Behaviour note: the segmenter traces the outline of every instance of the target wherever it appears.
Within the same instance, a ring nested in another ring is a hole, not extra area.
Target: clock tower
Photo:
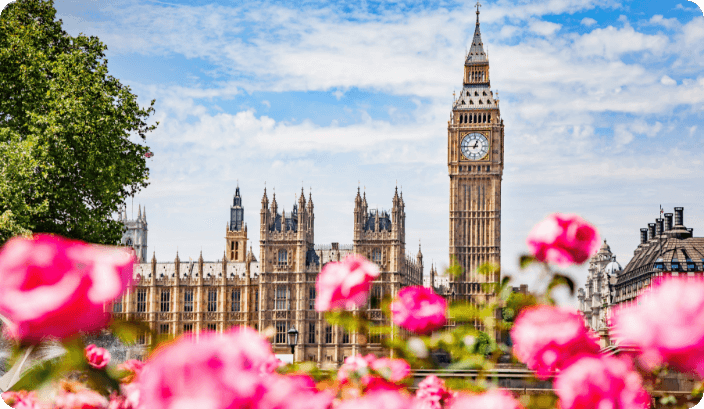
[[[471,47],[464,64],[463,87],[459,95],[454,98],[451,119],[448,123],[448,169],[450,180],[450,226],[449,247],[450,261],[459,265],[462,270],[461,274],[450,279],[449,295],[457,299],[473,302],[489,300],[490,292],[483,288],[482,283],[499,281],[499,272],[488,275],[479,274],[476,269],[484,263],[500,264],[500,250],[501,184],[503,171],[504,139],[504,128],[500,113],[498,95],[494,96],[490,86],[488,57],[484,49],[480,32],[479,7],[477,3],[477,20]]]

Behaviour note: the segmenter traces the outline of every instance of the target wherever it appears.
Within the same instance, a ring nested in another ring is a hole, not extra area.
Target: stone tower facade
[[[133,220],[128,220],[125,209],[118,215],[118,221],[121,221],[125,227],[121,240],[121,244],[132,248],[140,263],[143,263],[147,261],[147,244],[148,226],[146,218],[146,207],[142,213],[142,206],[139,204],[137,218]]]
[[[381,273],[372,285],[367,308],[369,318],[379,324],[383,324],[381,305],[383,299],[393,299],[402,287],[413,285],[423,285],[423,273],[422,254],[419,247],[418,255],[414,258],[406,254],[405,241],[405,203],[397,188],[392,199],[392,207],[390,212],[377,209],[369,209],[365,193],[360,195],[359,187],[355,198],[353,244],[353,253],[361,255],[378,265]],[[370,344],[376,344],[380,342],[379,336],[369,335]]]
[[[247,225],[243,222],[244,214],[244,210],[242,204],[242,200],[239,187],[237,187],[236,192],[233,198],[233,204],[230,210],[230,221],[226,229],[226,243],[224,259],[231,262],[244,262],[246,257],[247,233]]]
[[[451,262],[456,263],[462,268],[462,274],[450,280],[449,294],[456,299],[475,301],[488,299],[488,294],[483,291],[481,283],[499,281],[498,272],[488,276],[478,274],[477,268],[486,262],[500,265],[501,197],[501,184],[503,171],[504,139],[504,128],[500,113],[498,96],[494,97],[490,84],[488,57],[484,50],[480,32],[479,13],[477,9],[477,20],[471,48],[465,59],[463,86],[459,96],[455,98],[448,127],[448,169],[450,180],[450,210],[449,253]]]

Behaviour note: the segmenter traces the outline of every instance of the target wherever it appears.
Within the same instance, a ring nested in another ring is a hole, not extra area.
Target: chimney
[[[664,214],[665,218],[665,224],[664,231],[666,232],[671,230],[673,226],[673,214],[671,213],[666,213]]]
[[[641,244],[645,244],[647,242],[648,238],[648,229],[646,228],[641,228],[640,231],[640,242]]]
[[[662,234],[663,232],[663,224],[664,220],[662,218],[658,218],[657,220],[656,218],[656,233],[658,236]]]
[[[651,240],[655,238],[655,223],[649,223],[648,226],[648,233],[649,231],[648,237],[649,235],[648,239]]]
[[[688,233],[689,231],[690,237],[693,237],[693,228],[687,228]]]
[[[676,207],[674,208],[675,212],[675,226],[683,226],[683,207]]]

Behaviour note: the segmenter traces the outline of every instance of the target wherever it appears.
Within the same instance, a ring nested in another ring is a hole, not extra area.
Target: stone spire
[[[140,220],[141,220],[142,216],[141,209],[141,205],[138,205],[138,214],[137,219]]]
[[[471,47],[466,60],[466,64],[481,62],[488,62],[486,54],[483,47],[483,43],[481,38],[479,18],[479,7],[482,5],[477,1],[477,12],[476,10],[477,17],[474,35]]]

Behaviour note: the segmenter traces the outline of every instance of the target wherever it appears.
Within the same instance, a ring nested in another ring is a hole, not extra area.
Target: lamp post
[[[288,344],[291,348],[291,350],[292,356],[295,352],[295,346],[297,345],[298,337],[298,331],[294,328],[296,327],[291,327],[287,332],[288,340]]]

